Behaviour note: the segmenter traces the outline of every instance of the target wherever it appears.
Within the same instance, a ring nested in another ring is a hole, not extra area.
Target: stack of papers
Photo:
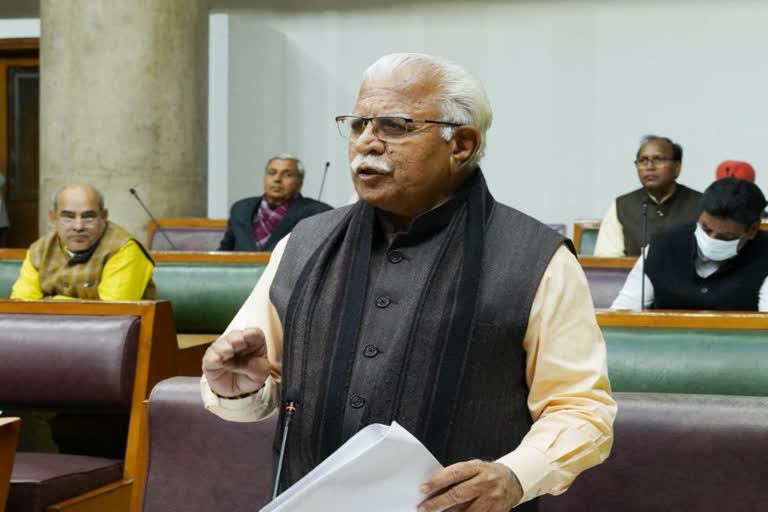
[[[323,462],[264,508],[260,512],[315,512],[323,510],[332,510],[336,512],[358,512],[362,510],[370,512],[413,512],[426,497],[417,490],[422,481],[442,467],[432,454],[412,435],[394,421],[391,426],[372,424],[360,431]]]

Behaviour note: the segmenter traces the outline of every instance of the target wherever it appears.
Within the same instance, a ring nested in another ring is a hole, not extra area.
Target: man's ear
[[[679,176],[681,172],[681,162],[677,161],[675,164],[676,168],[674,172],[675,176],[675,179],[679,178]]]
[[[761,225],[761,220],[758,219],[752,224],[748,227],[745,234],[745,238],[748,240],[754,239],[757,235],[760,229]]]
[[[104,208],[101,213],[101,215],[102,219],[106,221],[108,218],[108,209],[106,208]]]
[[[56,212],[52,209],[48,211],[48,218],[50,222],[50,223],[55,225],[57,218]]]
[[[454,128],[454,135],[452,139],[452,145],[453,143],[451,158],[455,168],[459,169],[463,168],[464,164],[472,158],[479,149],[480,143],[480,133],[473,127],[465,125]]]

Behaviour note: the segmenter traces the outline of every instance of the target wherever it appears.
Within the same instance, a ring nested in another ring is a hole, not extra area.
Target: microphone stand
[[[134,188],[130,188],[129,191],[136,199],[148,215],[150,219],[154,222],[158,229],[164,237],[173,250],[178,250],[178,249],[168,236],[154,217],[150,211],[143,202]]]
[[[648,203],[647,198],[642,201],[642,214],[643,218],[641,252],[641,299],[640,310],[644,311],[645,307],[644,303],[645,293],[645,271],[646,253],[645,248],[647,237],[647,217]]]
[[[326,161],[325,165],[322,179],[320,189],[318,196],[318,200],[320,200],[321,199],[328,170],[330,163],[329,161]]]
[[[286,448],[289,429],[293,416],[297,408],[298,403],[292,400],[286,402],[285,409],[286,414],[285,416],[283,434],[276,472],[275,481],[272,499],[274,500],[278,495],[282,466]]]

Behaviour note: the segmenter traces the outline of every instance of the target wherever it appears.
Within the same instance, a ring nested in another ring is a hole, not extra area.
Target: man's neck
[[[648,194],[655,203],[660,204],[668,199],[676,192],[677,186],[675,182],[673,182],[670,187],[666,188],[662,190],[647,190]]]

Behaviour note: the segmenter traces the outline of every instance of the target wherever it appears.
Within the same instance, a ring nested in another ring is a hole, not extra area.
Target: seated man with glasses
[[[92,186],[83,184],[63,185],[53,196],[49,219],[56,230],[34,242],[28,251],[17,280],[13,286],[10,299],[70,298],[98,300],[130,300],[151,299],[155,297],[155,286],[151,279],[154,263],[143,246],[121,227],[107,220],[108,214],[102,194]]]
[[[649,135],[643,138],[636,156],[635,164],[638,176],[642,187],[616,199],[602,221],[596,242],[594,256],[606,257],[638,256],[643,242],[643,231],[646,226],[645,240],[660,229],[696,220],[700,211],[700,193],[676,182],[681,170],[683,151],[680,145],[665,137]]]
[[[335,118],[346,143],[352,179],[360,201],[304,220],[274,249],[268,267],[224,335],[213,343],[204,356],[201,389],[206,408],[227,420],[258,422],[286,406],[295,407],[277,485],[285,491],[368,424],[398,422],[424,443],[446,468],[412,486],[413,500],[396,510],[521,510],[535,510],[538,495],[564,492],[579,473],[605,460],[610,450],[616,406],[610,394],[604,341],[594,315],[588,284],[569,241],[546,225],[493,199],[479,166],[493,114],[482,84],[460,65],[423,54],[395,54],[383,56],[366,70],[351,114]]]

